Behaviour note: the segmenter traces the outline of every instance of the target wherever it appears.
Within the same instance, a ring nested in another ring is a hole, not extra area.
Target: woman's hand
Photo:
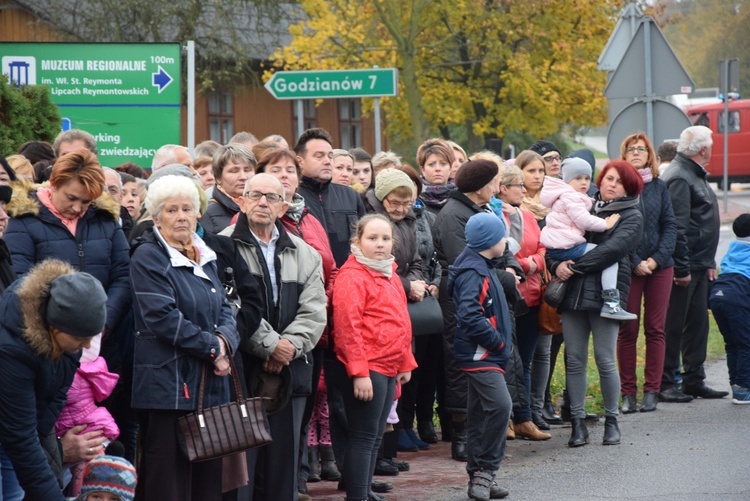
[[[532,256],[531,256],[527,258],[527,259],[529,266],[529,274],[533,274],[537,270],[537,266]]]
[[[81,433],[88,427],[85,424],[76,426],[68,430],[60,439],[63,452],[63,463],[76,463],[82,461],[88,461],[105,452],[103,444],[106,440],[102,430],[98,430],[85,433]]]
[[[604,219],[604,220],[606,224],[606,228],[609,229],[613,227],[619,220],[620,218],[620,214],[618,213],[614,213],[616,214],[612,214]]]
[[[652,271],[649,265],[648,261],[644,260],[639,263],[634,270],[634,273],[638,276],[647,276],[652,274]]]
[[[358,399],[364,401],[368,401],[372,400],[373,396],[373,390],[371,378],[369,377],[353,377],[354,396]]]
[[[409,372],[404,372],[396,374],[396,381],[402,384],[402,385],[407,383],[410,381],[412,373],[411,371],[407,371]]]
[[[424,297],[427,287],[426,283],[421,280],[410,281],[410,287],[409,298],[413,301],[421,301]]]
[[[574,264],[574,260],[568,260],[559,264],[556,270],[556,275],[561,281],[565,281],[574,275],[573,271],[568,267],[573,264]]]
[[[231,368],[230,363],[228,357],[228,351],[227,346],[225,341],[222,337],[218,337],[220,346],[220,351],[219,356],[215,359],[214,364],[214,374],[221,377],[231,374]]]
[[[437,285],[431,284],[427,287],[427,288],[429,292],[432,296],[438,297],[439,295],[439,288]]]

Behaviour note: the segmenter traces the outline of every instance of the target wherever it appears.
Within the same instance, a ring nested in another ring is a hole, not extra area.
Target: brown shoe
[[[514,431],[514,425],[512,420],[510,420],[506,431],[506,440],[515,440],[516,436],[515,432]]]
[[[542,431],[531,421],[528,421],[520,423],[514,425],[514,430],[516,437],[523,438],[534,441],[546,440],[551,438],[551,434]]]

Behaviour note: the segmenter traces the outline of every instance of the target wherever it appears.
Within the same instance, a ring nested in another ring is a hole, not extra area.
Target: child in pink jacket
[[[96,336],[92,341],[91,347],[83,350],[79,366],[67,394],[67,400],[56,423],[55,428],[57,436],[62,436],[71,428],[81,425],[88,425],[82,433],[101,430],[107,439],[103,445],[105,446],[119,436],[120,431],[113,417],[106,408],[97,406],[97,402],[101,402],[111,394],[119,378],[117,374],[109,372],[105,359],[98,355],[101,336]],[[68,495],[77,496],[80,490],[85,463],[70,465],[73,478],[68,487]]]
[[[547,250],[547,255],[557,261],[575,260],[597,246],[587,242],[584,236],[586,231],[603,232],[613,227],[620,218],[619,214],[613,214],[603,219],[590,213],[593,201],[587,194],[591,181],[591,166],[585,160],[578,158],[566,158],[562,164],[562,179],[546,177],[540,194],[540,203],[552,209],[546,218],[546,226],[541,230],[540,240]],[[617,287],[618,264],[616,263],[601,271],[602,296],[605,300],[600,316],[616,320],[634,320],[638,317],[619,308],[619,291]]]

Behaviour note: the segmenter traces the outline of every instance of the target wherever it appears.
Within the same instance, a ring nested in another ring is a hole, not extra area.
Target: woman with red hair
[[[589,240],[598,246],[574,261],[549,261],[550,269],[562,280],[569,280],[564,299],[560,307],[566,351],[567,366],[566,383],[571,403],[572,431],[568,445],[573,448],[589,443],[588,432],[586,428],[584,403],[587,389],[586,374],[589,338],[593,337],[594,353],[599,375],[605,411],[604,445],[615,445],[620,443],[620,431],[617,423],[620,383],[615,357],[619,326],[619,321],[599,316],[603,303],[600,277],[601,271],[614,263],[618,264],[617,288],[620,293],[621,308],[625,308],[631,279],[632,264],[630,257],[640,241],[643,222],[639,196],[643,188],[642,178],[628,162],[616,160],[610,162],[603,168],[596,181],[599,191],[592,210],[598,217],[605,218],[613,214],[619,214],[620,218],[614,226],[601,233],[590,233]]]

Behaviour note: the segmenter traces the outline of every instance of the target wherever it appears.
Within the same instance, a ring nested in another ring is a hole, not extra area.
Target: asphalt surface
[[[656,412],[630,414],[619,418],[623,442],[616,446],[601,446],[603,423],[589,426],[591,443],[583,447],[572,449],[566,446],[570,431],[569,425],[552,427],[553,438],[544,442],[510,441],[496,481],[511,491],[509,499],[550,501],[585,500],[701,500],[744,501],[750,499],[750,405],[733,405],[729,397],[719,400],[697,400],[684,404],[659,404]],[[399,459],[410,461],[411,470],[396,477],[375,477],[393,482],[395,489],[384,496],[390,501],[432,500],[467,501],[465,464],[450,460],[448,443],[440,443],[429,451],[399,454]],[[720,360],[707,367],[707,383],[714,388],[729,390],[725,361]],[[335,482],[308,484],[314,500],[342,500],[345,493],[335,491]]]

